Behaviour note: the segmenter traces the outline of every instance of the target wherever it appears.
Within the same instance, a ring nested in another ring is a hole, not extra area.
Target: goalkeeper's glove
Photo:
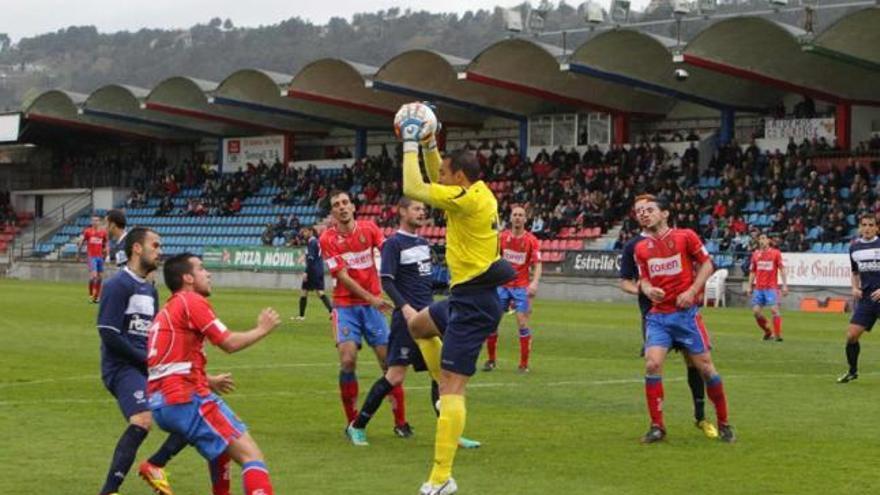
[[[428,106],[421,103],[410,103],[402,106],[395,116],[394,125],[395,131],[397,135],[403,142],[403,152],[413,151],[418,152],[419,141],[431,141],[437,124],[436,117],[433,112]]]

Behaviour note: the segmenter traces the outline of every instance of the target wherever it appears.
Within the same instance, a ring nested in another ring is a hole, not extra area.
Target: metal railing
[[[17,236],[14,240],[10,250],[14,258],[23,258],[32,256],[41,240],[53,234],[60,227],[73,218],[92,208],[93,202],[93,190],[89,189],[71,198],[39,217],[35,217],[31,226]]]

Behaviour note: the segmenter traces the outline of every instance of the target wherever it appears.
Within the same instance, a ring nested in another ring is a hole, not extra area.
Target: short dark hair
[[[340,189],[333,189],[329,192],[328,197],[331,207],[334,198],[343,194],[344,194],[349,197],[349,200],[351,200],[351,196],[347,191]]]
[[[126,228],[127,221],[125,213],[121,210],[117,209],[112,209],[107,212],[106,218],[108,223],[112,223],[122,229]]]
[[[144,227],[137,227],[132,229],[126,234],[125,238],[124,251],[127,258],[131,258],[134,244],[139,244],[143,245],[145,239],[148,233],[152,232],[155,233],[152,229]]]
[[[192,273],[193,267],[190,259],[198,256],[188,252],[185,252],[174,256],[165,261],[163,269],[165,284],[172,293],[179,291],[183,286],[183,276]]]
[[[859,217],[859,223],[860,223],[865,220],[869,220],[876,224],[878,224],[876,214],[867,212],[862,214]]]
[[[450,171],[454,173],[461,170],[470,182],[475,182],[480,178],[481,168],[475,152],[467,149],[460,149],[452,152],[448,155],[450,162]]]

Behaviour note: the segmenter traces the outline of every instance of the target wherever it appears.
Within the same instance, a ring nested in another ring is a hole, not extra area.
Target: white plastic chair
[[[707,306],[709,299],[713,300],[715,308],[720,305],[726,307],[726,280],[729,274],[728,269],[719,269],[707,280],[704,291],[704,296],[703,305]]]

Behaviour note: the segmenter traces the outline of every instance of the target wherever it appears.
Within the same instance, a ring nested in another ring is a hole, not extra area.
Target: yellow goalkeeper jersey
[[[418,163],[418,153],[404,153],[404,185],[407,196],[444,210],[447,218],[446,243],[446,259],[451,278],[450,287],[467,282],[486,272],[492,264],[500,258],[498,229],[499,223],[497,200],[492,192],[483,181],[477,181],[466,188],[459,186],[452,186],[423,182]],[[439,167],[439,154],[434,150],[435,157],[427,153],[426,161],[429,177],[436,179],[436,171]]]

